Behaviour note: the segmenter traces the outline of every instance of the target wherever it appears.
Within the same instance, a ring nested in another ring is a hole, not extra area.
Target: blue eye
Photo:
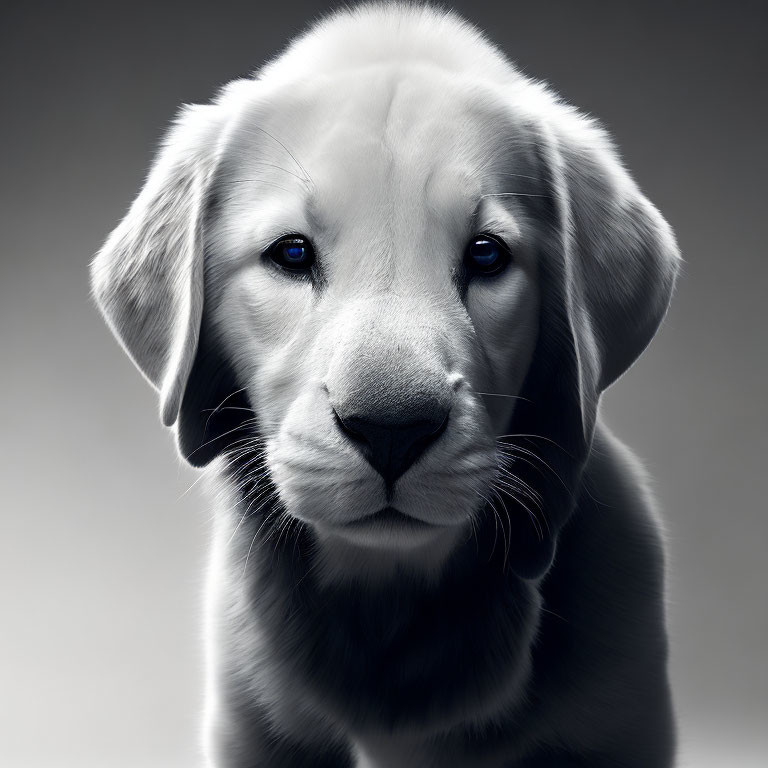
[[[300,235],[292,235],[282,238],[271,245],[265,254],[277,265],[283,269],[292,272],[305,272],[310,270],[316,260],[314,250],[309,240]]]
[[[503,270],[511,260],[511,256],[506,246],[498,239],[489,235],[478,235],[470,241],[465,252],[464,262],[467,268],[474,272],[487,275],[494,274]]]
[[[307,257],[307,248],[303,245],[296,245],[286,244],[283,248],[283,254],[284,258],[288,263],[297,264],[303,263]]]

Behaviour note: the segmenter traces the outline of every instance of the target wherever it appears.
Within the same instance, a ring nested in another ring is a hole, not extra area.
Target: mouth
[[[345,524],[344,528],[349,530],[378,529],[384,530],[391,529],[402,529],[415,531],[443,527],[431,524],[403,513],[393,507],[388,506],[370,515]]]

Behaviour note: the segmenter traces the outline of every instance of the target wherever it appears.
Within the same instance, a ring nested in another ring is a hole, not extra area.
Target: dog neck
[[[473,536],[464,530],[458,540],[442,542],[440,553],[419,553],[431,557],[431,568],[417,568],[418,550],[385,569],[380,563],[366,569],[358,561],[354,570],[337,546],[323,546],[306,524],[286,521],[275,500],[250,517],[255,489],[229,481],[238,502],[225,513],[231,516],[226,553],[232,581],[237,580],[242,622],[257,627],[272,668],[279,669],[321,709],[362,729],[386,727],[405,732],[438,729],[466,722],[479,722],[521,699],[530,669],[530,647],[538,625],[539,597],[536,583],[515,577],[505,562],[505,549],[491,519],[480,521]],[[362,558],[359,553],[347,553],[353,562]],[[259,493],[267,495],[261,477]]]

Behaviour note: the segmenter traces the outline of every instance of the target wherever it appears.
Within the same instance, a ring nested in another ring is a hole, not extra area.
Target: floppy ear
[[[605,131],[571,108],[558,105],[563,111],[551,125],[539,126],[536,150],[546,193],[539,203],[538,215],[544,227],[539,269],[541,290],[540,336],[523,392],[527,399],[515,413],[512,433],[532,436],[529,445],[560,477],[545,477],[528,467],[524,479],[539,491],[546,520],[535,522],[523,515],[512,563],[521,575],[538,577],[550,566],[558,533],[573,509],[583,467],[589,455],[601,393],[629,367],[650,342],[666,312],[678,270],[679,254],[672,230],[627,173]]]
[[[179,418],[189,378],[195,364],[200,334],[204,300],[203,227],[211,183],[217,165],[225,117],[220,99],[209,105],[184,106],[167,135],[143,188],[125,217],[96,256],[91,265],[91,279],[94,296],[108,324],[132,360],[160,394],[161,419],[167,427],[179,422],[178,437],[180,450],[193,464],[200,465],[214,457],[216,451],[208,450],[190,459],[190,454],[205,442],[198,432],[205,433],[192,420]],[[202,409],[202,392],[187,400]],[[200,374],[201,386],[209,395],[210,383]],[[197,432],[190,440],[187,431],[190,424]]]
[[[593,377],[584,384],[600,393],[628,369],[653,338],[667,310],[680,264],[679,252],[672,230],[656,208],[641,192],[622,164],[607,134],[587,118],[573,116],[562,123],[549,148],[552,190],[559,212],[562,245],[575,344],[581,347],[578,353],[597,357],[589,363]],[[586,391],[581,396],[594,396],[594,392]]]
[[[202,215],[209,181],[213,170],[218,122],[212,119],[213,106],[196,106],[184,108],[169,132],[140,193],[119,225],[111,234],[91,264],[91,279],[94,296],[108,324],[130,357],[152,385],[160,391],[162,422],[169,427],[176,422],[181,400],[197,347],[203,303]]]

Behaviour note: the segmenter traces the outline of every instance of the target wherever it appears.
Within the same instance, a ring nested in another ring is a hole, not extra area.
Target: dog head
[[[591,443],[600,393],[627,369],[651,340],[667,308],[679,259],[671,229],[630,178],[603,129],[513,68],[479,33],[450,15],[415,9],[406,16],[370,9],[343,13],[315,27],[254,78],[230,83],[211,104],[182,109],[135,203],[94,260],[92,278],[96,300],[127,352],[160,394],[163,423],[176,426],[181,454],[198,467],[231,450],[252,451],[273,482],[285,512],[324,537],[339,537],[362,548],[397,549],[423,545],[442,533],[462,530],[501,505],[509,517],[510,563],[523,576],[536,577],[547,569]]]

